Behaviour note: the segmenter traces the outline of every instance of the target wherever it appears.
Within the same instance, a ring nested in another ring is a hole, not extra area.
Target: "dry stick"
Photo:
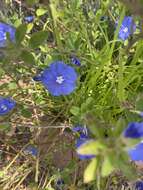
[[[42,174],[42,178],[41,176],[38,186],[39,189],[42,184],[42,182],[44,178],[45,175],[46,177],[45,173],[47,172],[43,172]]]
[[[38,154],[36,161],[36,167],[35,178],[35,182],[38,183],[39,171],[39,156]]]
[[[23,150],[27,147],[29,143],[27,143],[20,151],[14,158],[6,168],[4,169],[4,173],[8,172],[7,171],[12,165],[20,155],[21,153],[22,155]]]
[[[26,178],[31,172],[31,170],[27,172],[22,178],[19,182],[15,187],[13,190],[16,190]]]

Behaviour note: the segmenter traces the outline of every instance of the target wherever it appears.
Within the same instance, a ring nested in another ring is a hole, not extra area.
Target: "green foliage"
[[[96,158],[92,160],[89,164],[85,170],[84,175],[84,182],[87,183],[91,182],[91,181],[95,180],[96,176],[97,163],[97,159]]]
[[[103,183],[113,171],[120,171],[128,178],[134,181],[137,177],[137,172],[130,162],[127,152],[127,148],[131,147],[141,141],[135,141],[122,138],[122,132],[130,121],[143,121],[138,115],[143,109],[143,99],[142,95],[143,87],[143,40],[139,38],[142,34],[139,30],[128,40],[124,42],[118,40],[118,34],[120,26],[124,17],[128,12],[124,6],[117,1],[107,0],[88,1],[84,0],[43,1],[35,0],[26,0],[20,7],[19,4],[10,3],[6,4],[9,8],[7,14],[0,11],[1,18],[16,27],[16,43],[9,43],[7,47],[0,48],[0,96],[11,96],[17,103],[17,109],[5,117],[0,118],[0,132],[6,133],[11,129],[18,127],[18,134],[15,133],[10,139],[6,137],[7,141],[3,145],[4,149],[12,151],[11,162],[4,162],[4,166],[7,170],[7,173],[0,172],[0,183],[6,188],[12,189],[13,185],[17,190],[21,183],[34,183],[34,188],[57,189],[55,182],[59,175],[65,182],[65,189],[84,189],[88,187],[92,189],[103,189]],[[81,67],[73,66],[77,70],[78,76],[77,88],[71,95],[64,97],[53,97],[46,91],[42,85],[31,80],[33,76],[37,75],[53,61],[61,60],[68,64],[71,64],[70,56],[78,57],[81,62]],[[77,149],[77,153],[86,155],[91,154],[95,154],[96,158],[92,159],[86,168],[81,168],[82,163],[77,161],[76,156],[76,151],[74,145],[74,136],[68,128],[75,124],[80,124],[87,125],[92,140]],[[24,156],[22,150],[27,142],[34,143],[38,146],[39,154],[36,158]],[[29,14],[36,16],[31,23],[24,24],[24,17]],[[61,149],[66,151],[62,153],[62,158],[58,158],[59,153],[55,156],[58,160],[56,164],[52,156],[56,151]],[[142,16],[142,12],[138,14],[130,2],[129,8],[133,14]],[[85,182],[90,184],[85,187],[82,182],[82,174]],[[65,156],[70,163],[63,164]],[[140,22],[138,17],[134,17],[136,24]],[[139,8],[139,1],[136,2],[136,8]],[[119,24],[117,28],[115,27],[117,19]],[[73,152],[66,154],[70,149]],[[8,40],[10,35],[6,34]],[[55,126],[59,128],[56,132]],[[62,149],[60,142],[62,138]],[[123,1],[128,5],[128,1]]]
[[[30,54],[30,52],[26,50],[22,50],[21,54],[21,58],[24,62],[28,64],[33,65],[35,62],[34,56],[33,56],[31,52]]]
[[[29,46],[34,49],[39,47],[41,44],[42,46],[42,44],[48,37],[48,32],[44,31],[40,31],[35,33],[31,36],[29,43]]]
[[[23,40],[25,36],[27,29],[27,25],[25,24],[23,24],[21,25],[17,28],[15,36],[16,40],[16,44],[19,45]]]

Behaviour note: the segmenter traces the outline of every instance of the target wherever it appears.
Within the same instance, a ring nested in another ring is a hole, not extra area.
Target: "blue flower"
[[[78,139],[76,139],[76,145],[75,143],[76,148],[78,148],[82,145],[86,143],[90,140],[91,140],[88,135],[88,131],[87,131],[86,127],[83,127],[79,125],[75,127],[71,130],[74,132],[79,132],[79,136],[80,135]],[[96,156],[94,155],[88,155],[78,154],[78,156],[81,160],[85,160],[94,158]]]
[[[123,133],[124,137],[129,138],[139,138],[143,137],[143,122],[138,123],[140,122],[131,122],[133,123],[129,123],[128,127],[125,129]]]
[[[123,134],[125,138],[132,138],[134,139],[143,137],[143,122],[131,122],[133,123],[129,123],[128,127],[124,130]],[[128,154],[132,161],[143,161],[143,142],[138,143],[136,146],[135,146],[131,148],[128,149]]]
[[[15,107],[16,104],[17,103],[9,98],[6,98],[0,97],[0,116],[2,116],[8,113]]]
[[[28,16],[27,16],[23,19],[27,22],[29,22],[27,23],[33,22],[34,18],[34,16],[32,15]]]
[[[127,39],[128,39],[128,37],[134,33],[136,29],[136,26],[134,22],[132,17],[131,16],[128,16],[124,17],[124,18],[121,25],[118,36],[119,38],[120,39],[124,41]]]
[[[56,185],[59,186],[63,186],[64,184],[64,180],[60,178],[58,180],[57,178]]]
[[[38,151],[37,148],[31,145],[29,145],[29,146],[25,148],[24,152],[27,154],[31,154],[31,155],[36,157],[38,155]]]
[[[143,142],[140,143],[135,146],[136,147],[131,148],[128,150],[128,154],[130,157],[132,161],[143,161]]]
[[[135,184],[135,190],[143,190],[143,181],[137,181]]]
[[[57,62],[54,62],[47,68],[36,78],[39,81],[41,81],[48,91],[54,96],[67,95],[74,91],[74,90],[76,87],[77,74],[74,69],[70,66],[66,65],[64,62],[60,61],[55,61]]]
[[[81,66],[80,60],[76,57],[72,56],[71,58],[71,62],[76,65],[79,66]]]
[[[16,29],[10,25],[0,22],[0,47],[5,47],[6,45],[6,41],[7,37],[6,39],[6,33],[9,33],[10,40],[14,42],[15,40],[15,35]]]
[[[83,134],[87,136],[88,138],[88,130],[86,126],[78,125],[76,125],[76,126],[72,128],[72,131],[76,133],[77,132],[81,134]]]

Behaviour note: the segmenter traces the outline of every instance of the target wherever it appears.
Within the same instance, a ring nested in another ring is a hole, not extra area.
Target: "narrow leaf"
[[[97,164],[97,159],[93,159],[89,164],[85,170],[84,173],[84,183],[88,183],[94,180],[96,175],[94,174],[96,174]]]
[[[36,14],[37,16],[41,16],[45,14],[47,11],[46,9],[40,8],[36,10]]]
[[[104,161],[102,165],[101,175],[104,177],[109,175],[114,169],[114,168],[111,161],[110,157],[105,157]]]

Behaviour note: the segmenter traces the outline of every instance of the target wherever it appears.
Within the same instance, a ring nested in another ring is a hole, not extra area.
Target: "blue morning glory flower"
[[[133,123],[129,123],[127,128],[125,129],[123,133],[124,137],[129,138],[139,138],[143,137],[143,122],[138,123],[140,122],[131,122]]]
[[[32,15],[28,16],[27,16],[23,19],[27,22],[29,22],[27,23],[33,22],[34,18],[34,16]]]
[[[70,66],[66,65],[64,62],[60,61],[57,61],[50,64],[49,68],[47,68],[37,77],[35,78],[39,81],[41,81],[48,91],[54,96],[67,95],[74,91],[76,87],[77,74],[75,70]]]
[[[124,41],[127,39],[128,39],[128,37],[134,33],[136,29],[136,26],[134,22],[132,17],[131,16],[128,16],[124,17],[124,18],[121,25],[118,36],[119,38],[120,39]]]
[[[140,143],[135,146],[136,147],[131,148],[128,150],[128,154],[130,157],[132,161],[143,161],[143,142]]]
[[[31,145],[30,145],[26,147],[24,151],[26,154],[31,154],[31,155],[36,157],[38,155],[38,151],[37,148]]]
[[[88,131],[87,131],[86,127],[82,127],[81,125],[79,125],[75,126],[72,130],[74,132],[78,132],[79,134],[80,135],[78,139],[76,139],[76,145],[75,143],[76,148],[78,148],[82,145],[89,141],[90,140],[91,140],[88,135]],[[78,154],[78,156],[81,160],[85,160],[94,158],[96,156],[94,155],[88,155]]]
[[[11,25],[0,22],[0,47],[5,47],[6,45],[6,41],[7,37],[6,39],[6,33],[9,33],[9,36],[11,41],[15,41],[15,35],[16,29],[12,26]]]
[[[135,190],[143,190],[143,181],[137,181],[135,184]]]
[[[16,103],[16,102],[9,98],[6,98],[0,97],[0,116],[2,116],[8,113],[15,107]]]
[[[81,64],[80,60],[76,57],[72,56],[71,59],[71,61],[74,65],[81,66]]]

